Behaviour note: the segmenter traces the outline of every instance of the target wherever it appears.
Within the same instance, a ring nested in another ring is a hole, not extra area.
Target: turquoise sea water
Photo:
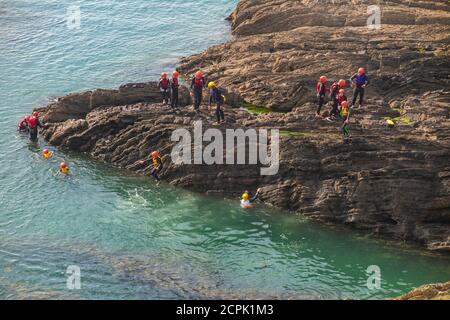
[[[163,70],[171,70],[179,57],[197,52],[229,38],[229,28],[224,18],[231,12],[237,1],[217,0],[190,1],[122,0],[74,1],[62,0],[2,0],[0,7],[0,298],[58,298],[133,299],[242,297],[251,298],[385,298],[399,295],[418,285],[450,279],[449,258],[430,255],[418,250],[400,248],[383,242],[363,238],[347,231],[326,228],[303,220],[291,214],[259,206],[251,211],[240,210],[236,201],[211,198],[164,186],[157,189],[151,179],[134,176],[92,161],[82,155],[57,151],[52,162],[43,161],[39,155],[46,142],[34,144],[16,132],[16,123],[35,106],[43,104],[53,97],[75,91],[100,87],[114,87],[126,82],[152,80]],[[81,268],[81,290],[68,290],[66,268],[72,264]],[[368,290],[366,268],[372,265],[380,266],[381,289]],[[66,11],[71,5],[80,5],[80,29],[67,28]],[[61,159],[68,160],[73,174],[68,178],[59,177],[55,169]]]

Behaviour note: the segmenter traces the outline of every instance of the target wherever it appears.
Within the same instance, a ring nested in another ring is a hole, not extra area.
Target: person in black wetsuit
[[[321,109],[325,101],[325,97],[327,89],[326,86],[327,79],[325,76],[321,76],[316,86],[317,96],[317,106],[316,117],[321,117]]]
[[[331,108],[329,119],[331,120],[336,117],[338,116],[339,112],[338,107],[339,103],[337,99],[339,93],[341,89],[344,89],[346,84],[346,80],[342,79],[341,79],[337,82],[335,82],[331,85],[330,90],[330,99],[332,102],[332,110]]]
[[[369,83],[369,79],[365,72],[365,68],[359,68],[358,72],[351,77],[350,79],[354,85],[355,87],[353,98],[351,106],[354,107],[358,97],[359,95],[359,107],[362,108],[364,103],[365,88]]]
[[[216,86],[215,82],[208,82],[208,87],[211,91],[209,103],[209,109],[211,109],[212,103],[216,103],[216,110],[217,124],[219,124],[224,123],[225,119],[223,110],[224,98],[222,94],[222,91]]]
[[[200,107],[202,101],[203,89],[206,85],[206,81],[201,71],[197,71],[191,82],[191,89],[193,90],[194,100],[194,107],[196,111],[198,111]]]
[[[170,97],[169,95],[170,85],[170,81],[167,76],[167,73],[163,72],[159,81],[158,86],[159,87],[162,94],[163,103],[168,105]]]
[[[178,71],[174,71],[173,74],[172,78],[170,82],[171,90],[171,105],[172,109],[174,109],[178,108],[178,104],[179,100],[178,95],[179,97],[179,78],[178,80],[179,75]]]
[[[161,179],[160,180],[159,174],[163,168],[163,162],[160,156],[158,151],[153,151],[151,155],[152,159],[152,169],[150,173],[159,183]]]
[[[41,128],[46,127],[42,125],[38,117],[39,115],[40,114],[36,111],[34,111],[28,122],[28,126],[30,135],[30,140],[34,141],[37,140],[38,134],[38,128]]]

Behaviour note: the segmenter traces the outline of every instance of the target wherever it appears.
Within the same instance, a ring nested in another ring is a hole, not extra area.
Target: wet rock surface
[[[149,174],[149,153],[154,150],[160,150],[165,164],[161,177],[167,183],[207,194],[238,198],[243,190],[262,187],[262,201],[303,215],[319,222],[348,225],[374,235],[407,242],[419,243],[430,250],[450,252],[450,108],[448,30],[449,5],[444,1],[425,2],[387,1],[382,13],[389,23],[378,30],[369,30],[365,27],[367,2],[359,6],[341,5],[313,6],[307,1],[250,1],[242,0],[230,18],[235,39],[183,60],[179,68],[187,76],[200,67],[227,91],[228,103],[238,107],[245,101],[270,108],[274,112],[253,114],[239,108],[226,107],[227,124],[216,126],[214,113],[203,106],[199,114],[193,110],[187,88],[181,88],[181,107],[176,113],[162,103],[155,83],[125,85],[117,90],[102,90],[68,95],[43,110],[43,120],[50,126],[42,131],[43,137],[52,145],[88,153],[92,158],[142,174]],[[214,128],[225,134],[227,129],[281,129],[279,174],[262,177],[259,165],[193,165],[172,163],[170,154],[176,142],[170,140],[175,129],[192,129],[196,120],[202,120],[203,130]],[[346,143],[341,140],[339,121],[330,122],[314,117],[314,88],[316,79],[323,73],[334,79],[350,76],[360,65],[367,68],[372,80],[365,108],[353,110],[350,126],[354,141]],[[397,125],[391,128],[386,125],[386,119],[393,119]]]
[[[393,300],[450,300],[450,282],[445,282],[447,283],[425,285],[415,289],[408,293],[398,298]]]

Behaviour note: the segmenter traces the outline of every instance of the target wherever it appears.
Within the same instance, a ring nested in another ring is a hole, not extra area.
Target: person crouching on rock
[[[172,78],[170,82],[171,90],[171,105],[172,109],[174,109],[178,108],[179,84],[179,75],[178,71],[173,71]]]
[[[38,134],[38,128],[42,128],[44,127],[41,123],[38,117],[39,115],[40,114],[36,111],[34,111],[28,122],[29,131],[30,135],[30,140],[34,140],[33,141],[37,140]]]
[[[163,103],[167,105],[169,102],[169,95],[170,81],[168,78],[167,73],[163,72],[162,74],[161,72],[161,77],[159,81],[158,86],[159,87],[162,94]]]
[[[25,116],[24,119],[21,120],[18,125],[18,131],[22,133],[23,132],[28,132],[29,130],[29,125],[28,125],[30,118],[30,116]]]
[[[325,101],[325,97],[327,89],[326,87],[327,77],[325,76],[321,76],[316,86],[317,96],[317,106],[316,117],[321,117],[321,109]]]
[[[249,209],[253,207],[252,203],[257,200],[260,194],[261,190],[261,188],[258,188],[254,196],[252,197],[251,198],[248,191],[245,191],[242,196],[241,203],[241,207],[245,209]]]
[[[349,79],[353,82],[352,83],[355,88],[353,96],[353,98],[351,106],[354,107],[357,99],[359,95],[359,108],[362,108],[364,103],[365,88],[369,83],[369,79],[365,72],[365,68],[359,68],[358,72]]]
[[[161,178],[160,180],[159,174],[163,168],[163,163],[158,151],[154,151],[151,153],[152,161],[152,168],[150,174],[158,181],[156,182],[160,182]]]
[[[338,115],[339,111],[338,110],[338,104],[337,98],[341,89],[345,89],[346,81],[347,80],[341,79],[337,82],[335,82],[331,85],[330,90],[330,99],[332,102],[332,110],[331,108],[329,119],[333,120],[332,119],[339,116]]]
[[[206,82],[202,72],[201,71],[197,71],[191,82],[191,90],[193,90],[194,100],[194,107],[196,111],[198,111],[200,107],[202,101],[203,89],[206,85]]]
[[[224,111],[223,112],[224,97],[221,90],[218,88],[215,82],[208,82],[208,87],[211,91],[210,95],[209,106],[208,108],[211,109],[213,103],[217,104],[216,105],[216,110],[217,124],[220,124],[225,122]]]
[[[348,127],[349,123],[350,114],[350,110],[348,107],[348,103],[347,101],[343,101],[340,106],[340,115],[342,119],[342,126],[341,128],[343,135],[345,141],[352,138],[352,136],[350,135]]]

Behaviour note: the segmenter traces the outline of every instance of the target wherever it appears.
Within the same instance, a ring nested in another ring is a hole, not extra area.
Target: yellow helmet
[[[212,81],[208,83],[208,88],[211,88],[216,87],[216,83]]]
[[[243,192],[242,199],[244,200],[248,200],[249,199],[249,195],[246,191],[244,194]]]

